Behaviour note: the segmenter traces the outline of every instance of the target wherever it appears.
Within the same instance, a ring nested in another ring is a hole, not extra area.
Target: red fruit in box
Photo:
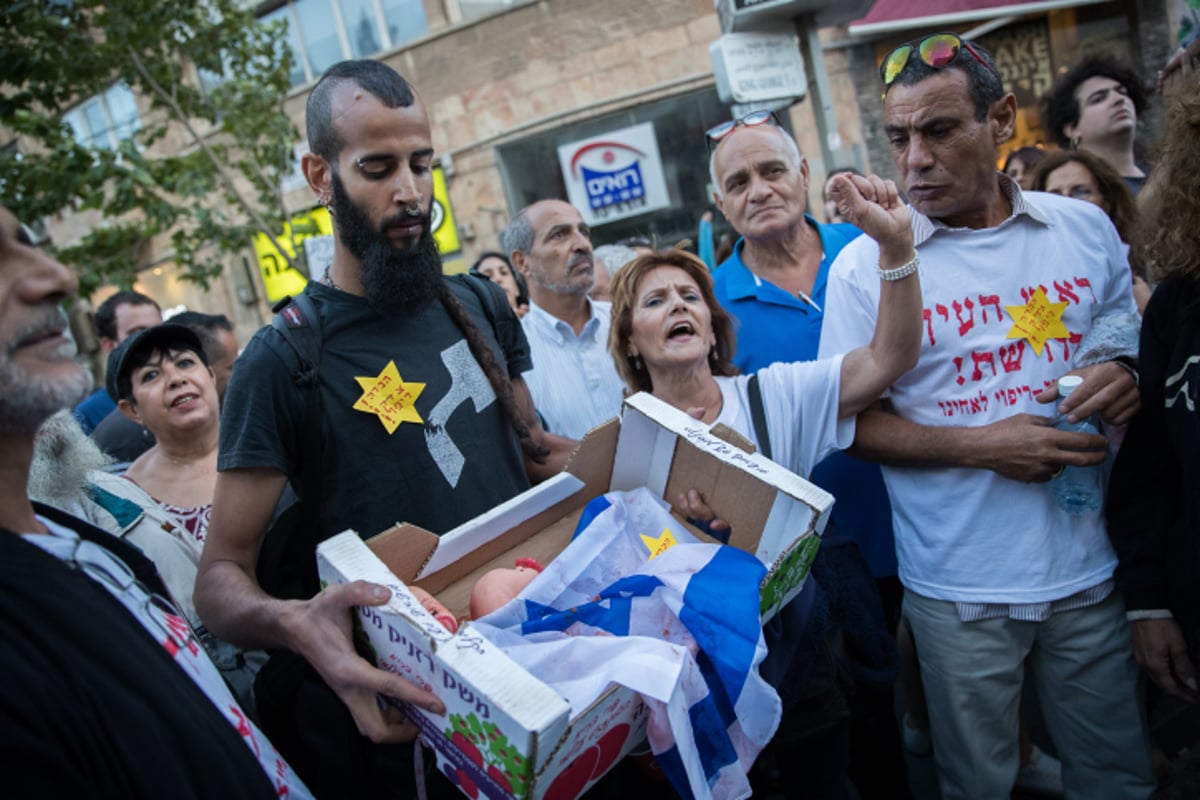
[[[604,734],[595,746],[599,749],[599,757],[591,775],[593,779],[600,777],[609,769],[616,760],[628,736],[630,728],[628,724],[624,723],[616,726]]]
[[[545,800],[576,800],[590,781],[596,764],[599,759],[600,752],[598,747],[594,746],[582,753],[561,772],[553,781],[544,796]]]
[[[468,738],[460,732],[455,732],[451,738],[452,743],[468,756],[469,759],[482,769],[483,767],[483,758],[481,753],[477,746]]]

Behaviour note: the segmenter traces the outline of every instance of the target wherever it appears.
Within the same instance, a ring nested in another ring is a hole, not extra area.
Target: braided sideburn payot
[[[444,281],[439,285],[439,298],[466,339],[471,352],[487,377],[513,430],[517,434],[523,451],[527,457],[539,464],[545,463],[549,449],[533,440],[528,427],[521,418],[506,371],[499,364],[493,351],[484,338],[478,327],[455,295],[449,284]]]

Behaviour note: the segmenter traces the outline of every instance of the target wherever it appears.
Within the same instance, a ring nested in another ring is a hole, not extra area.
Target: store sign
[[[267,299],[272,303],[286,296],[298,294],[305,286],[307,279],[303,273],[289,266],[289,261],[265,233],[260,233],[255,236],[254,245]],[[294,216],[277,236],[278,245],[294,260],[297,255],[296,248],[312,236],[332,235],[332,222],[328,211],[322,206],[307,212]],[[311,268],[319,278],[322,267]]]
[[[731,33],[720,36],[709,48],[718,94],[722,102],[743,104],[804,97],[807,92],[807,78],[797,39],[792,33]]]
[[[1019,107],[1036,107],[1039,100],[1052,86],[1055,77],[1052,68],[1050,33],[1047,21],[1045,17],[1022,24],[1014,25],[988,35],[984,43],[992,54],[1001,73],[1004,77],[1005,87],[1016,94]]]
[[[557,149],[570,203],[580,210],[585,221],[593,226],[639,215],[667,207],[669,200],[662,164],[652,122],[638,125],[561,146]]]
[[[440,253],[444,258],[459,254],[461,246],[456,225],[447,190],[444,172],[440,165],[433,169],[433,203],[431,211],[431,228]]]

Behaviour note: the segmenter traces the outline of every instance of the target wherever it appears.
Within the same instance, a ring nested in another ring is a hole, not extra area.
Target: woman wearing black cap
[[[163,324],[146,330],[126,340],[110,357],[108,387],[123,415],[151,430],[157,443],[132,463],[123,477],[135,483],[187,529],[197,542],[203,542],[209,521],[217,472],[216,468],[219,431],[219,404],[215,381],[200,340],[192,330],[181,325]]]

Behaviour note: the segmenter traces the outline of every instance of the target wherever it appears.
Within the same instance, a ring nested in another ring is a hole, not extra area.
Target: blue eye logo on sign
[[[570,201],[583,215],[586,221],[593,226],[663,208],[669,204],[662,167],[652,124],[646,123],[559,147],[559,156]]]

